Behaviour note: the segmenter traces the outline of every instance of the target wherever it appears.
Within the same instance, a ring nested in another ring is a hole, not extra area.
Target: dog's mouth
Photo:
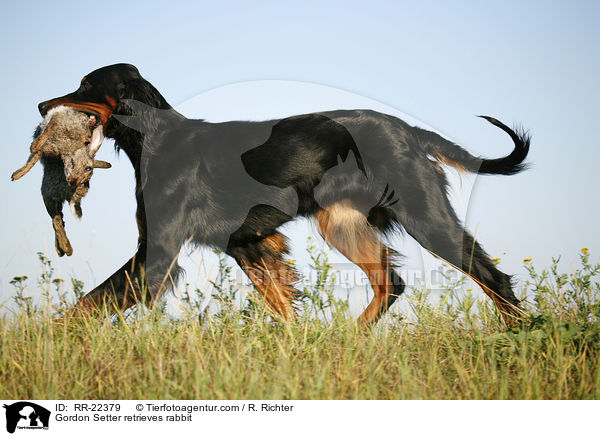
[[[85,113],[90,116],[94,116],[96,121],[94,126],[89,125],[92,128],[97,126],[97,123],[107,124],[108,120],[117,106],[117,102],[106,95],[106,102],[98,103],[79,101],[73,98],[71,94],[61,97],[41,103],[38,107],[43,117],[52,108],[59,105],[68,106]]]

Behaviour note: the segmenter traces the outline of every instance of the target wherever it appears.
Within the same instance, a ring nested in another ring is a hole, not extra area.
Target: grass
[[[26,295],[25,277],[15,278],[14,310],[0,317],[0,398],[69,399],[494,399],[600,399],[600,297],[598,279],[600,266],[590,264],[588,250],[583,249],[579,268],[569,275],[559,273],[557,260],[546,270],[538,272],[530,261],[525,263],[530,279],[525,285],[525,308],[530,315],[525,328],[506,330],[490,303],[475,300],[470,292],[458,293],[452,284],[435,305],[424,290],[412,290],[407,297],[414,313],[410,316],[390,314],[372,330],[361,330],[348,313],[348,302],[334,297],[326,258],[312,251],[314,267],[317,271],[317,283],[302,293],[300,320],[296,324],[274,323],[258,302],[239,298],[236,284],[229,281],[227,267],[222,268],[214,298],[218,300],[211,314],[188,294],[183,299],[187,309],[181,319],[172,319],[161,307],[114,318],[89,319],[63,326],[52,323],[52,315],[68,306],[63,283],[52,278],[52,265],[41,255],[43,270],[38,286],[47,297],[37,306]],[[74,280],[72,287],[80,293],[82,284]]]

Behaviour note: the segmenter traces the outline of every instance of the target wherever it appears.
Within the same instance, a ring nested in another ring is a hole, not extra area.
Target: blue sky
[[[25,161],[33,129],[40,120],[36,103],[74,90],[84,74],[104,65],[120,62],[134,63],[174,106],[180,106],[186,115],[210,119],[278,117],[303,111],[371,104],[409,117],[440,132],[476,154],[497,158],[511,148],[506,136],[473,115],[490,114],[510,125],[520,123],[532,133],[531,170],[513,177],[482,177],[464,181],[465,219],[492,257],[502,257],[501,268],[506,272],[523,276],[522,259],[532,257],[538,265],[548,265],[552,256],[562,255],[567,272],[582,247],[588,247],[597,261],[600,238],[596,226],[600,217],[598,202],[600,144],[596,132],[600,100],[599,5],[595,2],[336,2],[197,2],[107,2],[95,4],[77,2],[4,4],[0,16],[0,44],[3,61],[0,76],[2,99],[0,114],[4,144],[0,166],[0,193],[2,197],[0,240],[0,301],[7,299],[12,289],[8,282],[15,275],[39,276],[36,251],[50,256],[61,278],[72,274],[85,280],[87,291],[126,261],[135,250],[136,237],[133,171],[124,156],[116,157],[110,141],[104,144],[98,157],[113,163],[113,169],[95,172],[91,190],[83,203],[84,217],[80,223],[68,216],[67,230],[76,251],[72,258],[56,258],[52,230],[39,193],[41,166],[17,182],[10,182],[9,175]],[[305,224],[287,229],[304,250]],[[411,257],[418,252],[410,241],[398,241],[397,249]]]

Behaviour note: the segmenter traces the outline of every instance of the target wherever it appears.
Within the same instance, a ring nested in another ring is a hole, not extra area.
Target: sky
[[[75,90],[83,76],[96,68],[118,62],[133,63],[174,107],[189,117],[216,121],[232,119],[258,120],[336,108],[374,108],[437,131],[479,156],[498,157],[511,151],[510,139],[474,115],[492,115],[509,125],[520,124],[533,136],[529,170],[516,176],[452,177],[455,208],[491,256],[501,258],[500,269],[525,281],[524,258],[531,258],[541,267],[550,265],[552,257],[562,256],[563,269],[568,272],[577,265],[580,249],[587,246],[596,262],[600,248],[598,200],[600,146],[596,133],[600,96],[600,54],[598,50],[600,7],[596,2],[374,2],[181,2],[106,2],[99,5],[72,2],[4,3],[0,15],[1,91],[0,121],[4,141],[0,163],[0,193],[4,201],[0,210],[0,304],[12,296],[11,278],[27,274],[33,298],[38,291],[34,285],[40,271],[37,253],[42,251],[54,264],[56,276],[65,279],[74,276],[84,281],[86,291],[102,281],[134,254],[137,238],[133,170],[124,155],[116,156],[112,141],[105,142],[96,158],[112,162],[113,169],[95,171],[89,194],[82,203],[84,218],[77,222],[65,208],[67,231],[75,250],[72,257],[58,258],[54,250],[52,227],[40,197],[41,165],[17,182],[10,182],[10,174],[25,162],[34,127],[40,122],[37,103]],[[406,270],[432,267],[432,261],[408,238],[394,240],[394,247],[406,256]],[[204,278],[214,275],[214,256],[208,249],[183,257],[190,283],[202,267]],[[306,236],[315,233],[305,221],[284,228],[295,244],[293,255],[305,261]],[[345,259],[332,252],[332,263],[343,264]]]

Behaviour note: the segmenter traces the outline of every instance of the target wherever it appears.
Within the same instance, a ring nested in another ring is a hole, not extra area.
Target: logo
[[[2,405],[6,410],[6,428],[9,433],[14,433],[16,429],[48,429],[50,416],[51,412],[45,408],[34,403],[23,401],[14,403],[11,405]]]

